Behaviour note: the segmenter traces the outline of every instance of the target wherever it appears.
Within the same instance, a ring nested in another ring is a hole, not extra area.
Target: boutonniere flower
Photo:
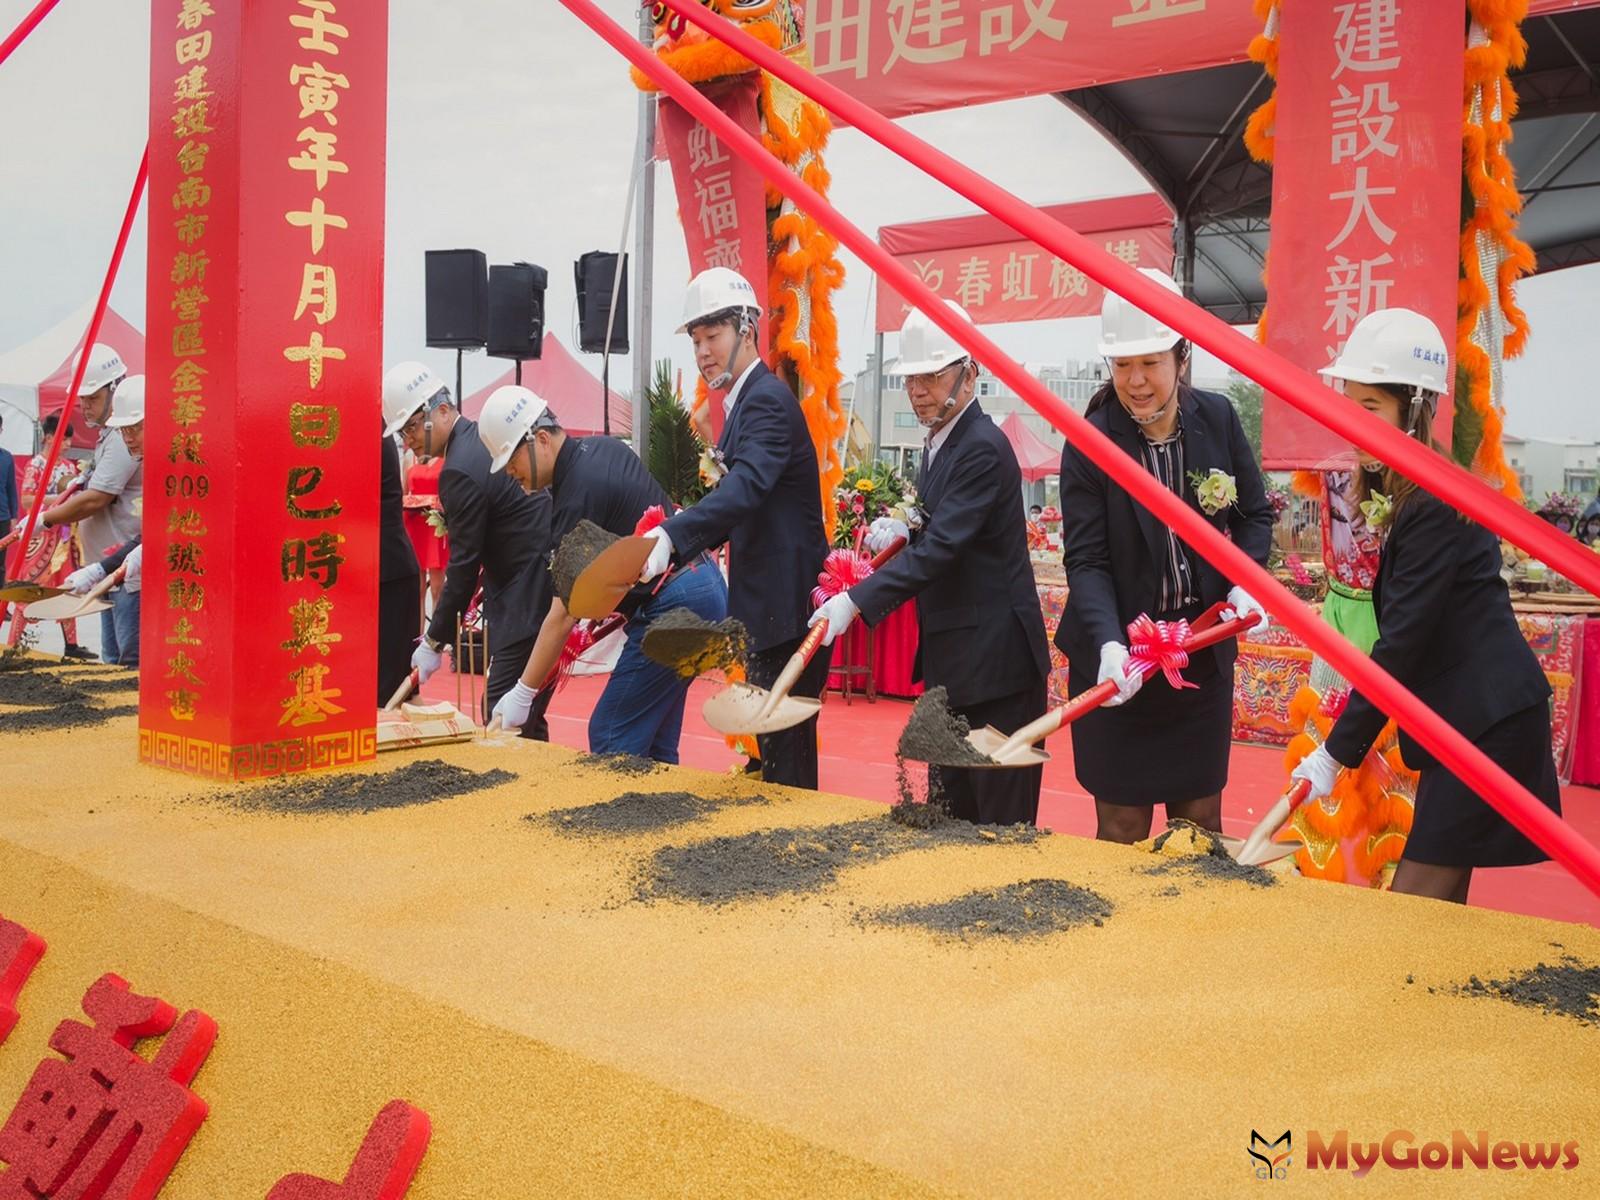
[[[1237,502],[1237,487],[1234,476],[1213,467],[1208,474],[1197,470],[1189,472],[1188,481],[1195,494],[1200,507],[1208,515],[1215,516]]]
[[[714,447],[708,446],[701,455],[698,466],[701,481],[709,487],[715,487],[727,470],[723,454]]]
[[[1376,529],[1384,527],[1390,518],[1392,506],[1390,498],[1381,493],[1373,492],[1370,497],[1359,505],[1360,512],[1369,528]]]

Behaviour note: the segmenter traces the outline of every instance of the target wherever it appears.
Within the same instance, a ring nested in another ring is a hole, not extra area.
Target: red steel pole
[[[0,64],[7,60],[12,53],[32,32],[55,6],[58,0],[41,0],[26,16],[0,46]]]
[[[47,484],[58,460],[67,429],[77,400],[85,369],[103,321],[109,298],[131,230],[133,222],[148,177],[148,143],[141,160],[116,243],[85,338],[82,350],[75,365],[57,428],[49,449],[40,485],[36,492],[17,546],[14,569],[20,572],[36,522],[48,489]]]
[[[1317,617],[1288,590],[1065,403],[1037,381],[972,324],[953,312],[928,288],[694,88],[669,69],[590,0],[560,0],[564,6],[766,176],[769,181],[872,267],[885,280],[993,371],[1159,519],[1168,524],[1222,574],[1274,602],[1272,611],[1315,652],[1326,659],[1361,691],[1388,712],[1450,770],[1595,893],[1600,896],[1600,853],[1484,754],[1374,662]]]
[[[1600,557],[1466,471],[1391,426],[1215,316],[1160,287],[1100,247],[893,123],[870,107],[774,51],[693,0],[664,0],[668,7],[1017,231],[1172,327],[1348,441],[1368,451],[1596,595],[1600,595]]]

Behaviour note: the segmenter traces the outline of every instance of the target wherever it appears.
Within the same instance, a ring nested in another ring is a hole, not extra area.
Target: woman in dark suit
[[[1109,678],[1119,684],[1118,696],[1071,725],[1076,775],[1095,801],[1099,839],[1131,843],[1149,835],[1155,804],[1165,804],[1167,815],[1220,831],[1221,794],[1229,771],[1235,643],[1231,640],[1196,654],[1183,674],[1194,686],[1175,690],[1160,673],[1144,678],[1128,671],[1127,626],[1142,613],[1164,621],[1190,620],[1224,598],[1242,613],[1265,614],[1256,600],[1224,578],[1069,442],[1063,452],[1061,485],[1068,600],[1054,641],[1069,659],[1069,693],[1074,696]],[[1259,563],[1268,561],[1274,516],[1257,462],[1230,401],[1220,395],[1191,389],[1180,382],[1189,349],[1179,334],[1109,292],[1102,313],[1101,353],[1110,361],[1111,379],[1091,401],[1085,416],[1100,430]],[[1176,292],[1172,279],[1149,269],[1144,273]]]
[[[1560,813],[1560,793],[1553,759],[1548,699],[1552,690],[1514,618],[1496,536],[1364,452],[1360,457],[1387,533],[1373,592],[1379,635],[1370,656],[1556,813]],[[1412,829],[1394,876],[1391,890],[1466,903],[1473,867],[1525,865],[1547,857],[1475,793],[1455,778],[1402,730],[1399,744],[1407,765],[1420,771]],[[1428,318],[1406,309],[1389,309],[1367,315],[1354,328],[1339,359],[1323,372],[1344,382],[1345,395],[1424,444],[1434,446],[1431,429],[1439,394],[1446,390],[1448,355],[1444,339]],[[1310,782],[1312,800],[1328,794],[1344,765],[1359,764],[1386,722],[1385,714],[1356,692],[1323,744],[1307,755],[1292,775]]]

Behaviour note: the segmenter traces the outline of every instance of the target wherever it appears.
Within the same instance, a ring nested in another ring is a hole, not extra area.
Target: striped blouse
[[[1166,532],[1166,555],[1160,590],[1159,614],[1170,614],[1196,601],[1192,567],[1186,548],[1169,525]],[[1145,467],[1169,490],[1181,498],[1186,487],[1182,421],[1180,416],[1178,424],[1167,438],[1161,441],[1141,438],[1141,452]]]

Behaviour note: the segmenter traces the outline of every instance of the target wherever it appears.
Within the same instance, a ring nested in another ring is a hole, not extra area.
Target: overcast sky
[[[621,61],[554,0],[485,0],[445,5],[427,0],[391,0],[385,362],[416,356],[453,373],[453,354],[424,348],[423,251],[430,248],[477,247],[493,261],[531,260],[549,269],[548,328],[575,345],[571,262],[582,252],[618,246],[635,135],[636,95]],[[0,351],[26,340],[94,297],[147,133],[148,5],[134,0],[64,0],[0,73]],[[1042,97],[908,119],[907,127],[1033,203],[1056,203],[1141,190],[1141,180],[1116,151],[1056,101]],[[1520,293],[1534,330],[1527,357],[1509,368],[1509,427],[1528,436],[1600,438],[1592,343],[1600,265],[1525,282]],[[921,176],[852,130],[836,132],[827,157],[836,205],[863,228],[971,211],[966,201]],[[687,340],[673,334],[688,266],[665,165],[657,176],[654,354],[690,368]],[[994,327],[990,332],[1003,347],[1028,360],[1056,361],[1093,355],[1095,321],[1077,320]],[[847,255],[848,281],[837,298],[843,369],[853,376],[872,347],[870,271]],[[142,213],[112,300],[133,324],[144,327],[144,227]],[[467,359],[467,390],[496,377],[507,364],[475,355]],[[10,31],[35,0],[0,0],[0,31]],[[633,27],[633,0],[603,0],[607,10]],[[626,383],[632,368],[614,360],[612,379]],[[1201,360],[1200,375],[1218,374],[1217,364]]]

